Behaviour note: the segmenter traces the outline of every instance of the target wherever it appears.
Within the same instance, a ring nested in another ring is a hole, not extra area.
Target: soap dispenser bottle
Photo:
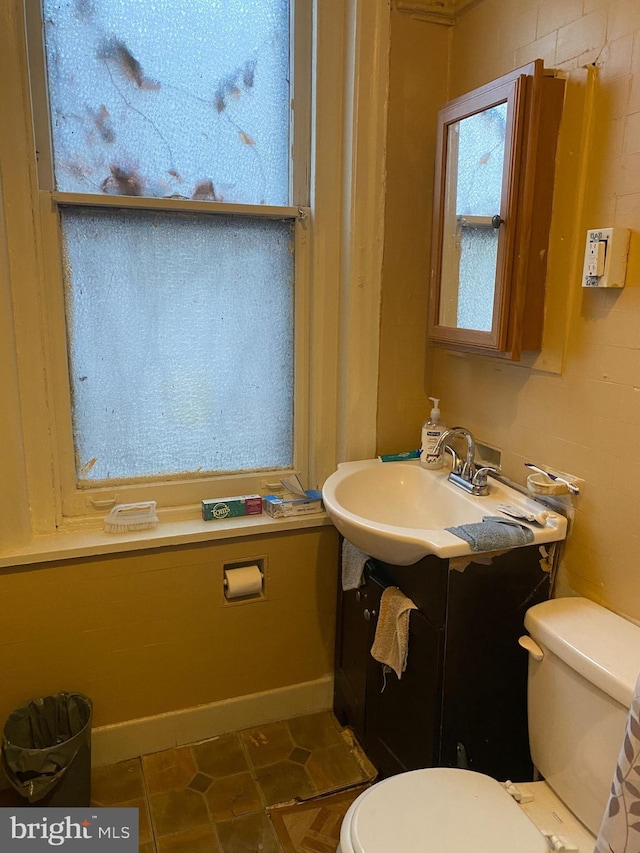
[[[420,458],[421,466],[432,469],[438,469],[443,467],[444,461],[444,451],[439,454],[434,453],[435,446],[442,434],[447,429],[440,419],[439,398],[428,397],[434,403],[429,418],[422,426],[422,437]]]

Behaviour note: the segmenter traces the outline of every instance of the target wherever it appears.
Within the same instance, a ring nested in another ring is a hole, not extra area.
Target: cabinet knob
[[[369,621],[376,616],[376,611],[365,608],[363,612],[364,620]]]

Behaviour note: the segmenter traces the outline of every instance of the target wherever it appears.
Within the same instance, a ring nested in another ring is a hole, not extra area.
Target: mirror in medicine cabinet
[[[429,321],[429,339],[437,345],[518,360],[523,350],[535,350],[541,347],[547,250],[551,211],[556,147],[564,94],[564,82],[538,60],[446,104],[439,113],[434,203]]]

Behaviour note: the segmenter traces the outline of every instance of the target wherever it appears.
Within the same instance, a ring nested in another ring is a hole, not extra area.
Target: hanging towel
[[[525,545],[533,541],[534,535],[531,529],[512,519],[499,517],[485,516],[481,522],[462,525],[445,529],[467,542],[473,551],[492,551]]]
[[[342,548],[342,587],[343,591],[352,589],[356,589],[363,584],[363,575],[365,563],[369,558],[349,541],[344,538]]]
[[[624,737],[613,778],[610,795],[600,829],[594,853],[636,853],[640,848],[640,676],[639,676],[630,708]]]
[[[380,610],[371,655],[386,667],[393,668],[399,680],[406,668],[408,655],[408,638],[410,611],[417,608],[415,604],[396,587],[389,587],[384,590],[381,599]]]

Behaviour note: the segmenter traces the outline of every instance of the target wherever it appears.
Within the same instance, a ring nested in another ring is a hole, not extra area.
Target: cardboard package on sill
[[[280,495],[266,495],[263,499],[264,510],[269,516],[277,518],[303,515],[321,512],[323,508],[321,490],[305,490],[298,476],[294,475],[291,479],[282,479],[281,483],[287,491]]]
[[[251,515],[261,514],[263,509],[263,502],[261,496],[257,494],[237,496],[217,499],[206,499],[202,501],[202,516],[204,521],[216,520]]]

